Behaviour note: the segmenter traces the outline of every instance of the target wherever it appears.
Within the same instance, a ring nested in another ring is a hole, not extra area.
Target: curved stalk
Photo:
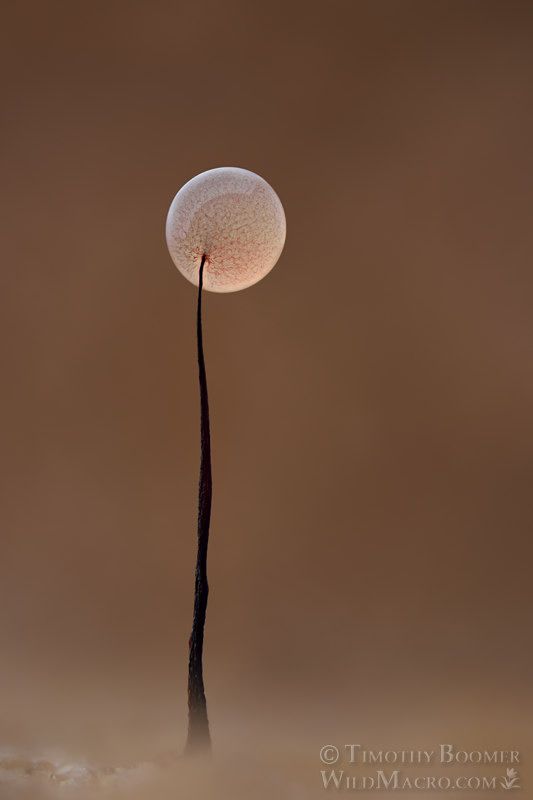
[[[205,252],[200,265],[197,311],[197,341],[199,376],[201,411],[201,458],[199,484],[198,513],[198,545],[195,581],[193,623],[189,646],[188,698],[189,719],[188,736],[186,748],[187,753],[210,750],[211,744],[204,686],[202,659],[205,622],[209,588],[207,578],[207,556],[212,494],[209,413],[206,373],[203,350],[201,309],[204,265],[206,260]]]

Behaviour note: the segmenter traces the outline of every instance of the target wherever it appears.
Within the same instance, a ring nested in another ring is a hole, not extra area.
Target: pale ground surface
[[[272,742],[262,745],[260,753],[251,752],[244,746],[238,751],[234,748],[225,753],[223,747],[211,758],[186,758],[169,754],[140,761],[124,761],[118,766],[106,765],[57,751],[25,752],[13,748],[4,750],[0,759],[0,797],[4,798],[21,796],[31,798],[89,797],[116,798],[128,797],[161,799],[169,797],[207,798],[214,797],[301,798],[315,796],[317,771],[309,754],[285,751]]]
[[[342,750],[345,743],[357,743],[368,750],[435,749],[444,741],[464,750],[508,748],[520,749],[519,771],[522,791],[516,794],[525,797],[532,780],[526,759],[532,743],[531,728],[525,712],[527,705],[509,703],[509,699],[468,696],[437,699],[422,706],[411,688],[402,699],[384,691],[382,707],[370,708],[363,690],[358,703],[354,687],[345,702],[310,696],[307,708],[273,700],[269,707],[251,704],[247,710],[231,714],[221,705],[211,704],[211,722],[214,750],[211,759],[181,757],[185,734],[185,717],[158,703],[151,709],[140,701],[136,708],[121,708],[116,698],[100,709],[93,703],[91,709],[73,705],[71,713],[65,708],[50,724],[52,734],[47,742],[41,719],[33,727],[29,720],[12,725],[12,744],[3,741],[0,750],[0,800],[54,800],[58,798],[92,798],[148,800],[225,798],[235,800],[278,798],[294,800],[335,795],[389,796],[385,793],[323,790],[319,752],[324,744],[335,744]],[[506,766],[443,766],[437,763],[429,769],[407,765],[402,771],[413,777],[421,773],[437,775],[504,775]],[[457,792],[401,792],[401,797],[434,798],[442,795],[457,796]],[[509,797],[509,792],[498,791],[468,793],[476,797]],[[344,761],[337,766],[350,774],[372,774],[359,766],[359,771]],[[7,736],[8,724],[2,734]]]

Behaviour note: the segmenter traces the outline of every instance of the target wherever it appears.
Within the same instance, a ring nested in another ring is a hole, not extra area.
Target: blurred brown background
[[[202,170],[229,164],[254,170],[271,183],[285,206],[289,234],[281,260],[265,281],[239,294],[206,296],[204,333],[211,405],[214,489],[205,665],[208,702],[215,741],[254,724],[293,741],[314,729],[317,742],[350,735],[367,743],[370,719],[379,745],[399,726],[395,746],[432,745],[443,730],[472,738],[472,744],[526,749],[531,659],[532,275],[532,6],[526,2],[399,2],[383,0],[140,2],[11,3],[1,31],[4,84],[2,111],[2,527],[0,572],[2,741],[65,741],[67,737],[139,736],[180,748],[185,738],[187,641],[191,623],[199,446],[199,409],[194,336],[195,289],[178,274],[166,251],[164,224],[168,206],[181,185]]]

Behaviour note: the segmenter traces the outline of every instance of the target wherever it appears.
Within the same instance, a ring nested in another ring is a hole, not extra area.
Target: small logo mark
[[[509,768],[505,771],[507,772],[507,777],[501,777],[500,784],[502,788],[507,790],[514,789],[519,789],[520,787],[518,783],[519,779],[519,776],[517,772],[514,768]]]

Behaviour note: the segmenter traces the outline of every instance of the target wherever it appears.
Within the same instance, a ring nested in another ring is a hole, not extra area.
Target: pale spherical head
[[[266,275],[276,263],[284,246],[286,231],[285,213],[278,196],[267,182],[255,173],[237,167],[223,167],[206,171],[193,178],[181,188],[172,201],[166,221],[166,238],[171,258],[179,270],[189,281],[198,287],[201,259],[206,256],[203,273],[203,288],[215,292],[228,292],[241,290],[254,284]]]

